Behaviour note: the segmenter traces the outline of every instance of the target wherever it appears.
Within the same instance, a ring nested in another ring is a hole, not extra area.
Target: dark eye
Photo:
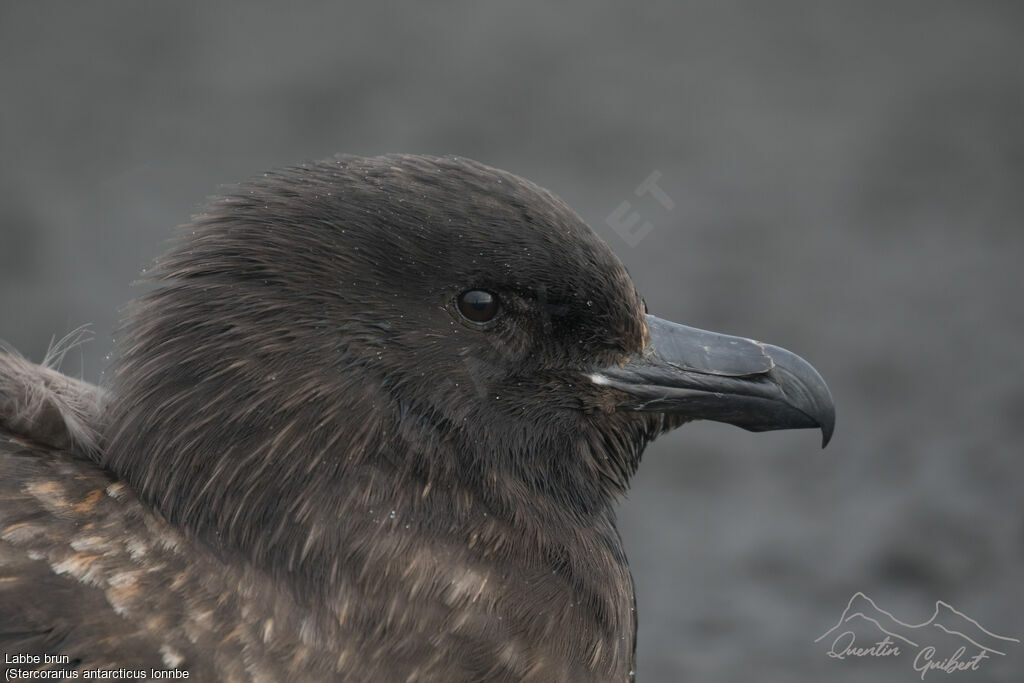
[[[481,324],[491,321],[497,314],[500,308],[500,302],[496,296],[483,290],[469,290],[459,295],[457,302],[459,312],[469,321]]]

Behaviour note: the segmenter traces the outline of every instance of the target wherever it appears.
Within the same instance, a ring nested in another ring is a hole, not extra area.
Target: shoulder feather
[[[69,451],[81,456],[94,457],[99,451],[99,424],[103,393],[99,387],[63,374],[53,367],[62,355],[59,343],[47,356],[43,364],[32,363],[10,348],[0,348],[0,430],[57,449]]]

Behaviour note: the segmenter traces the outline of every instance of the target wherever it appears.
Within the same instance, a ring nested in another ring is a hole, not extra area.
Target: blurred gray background
[[[598,7],[596,3],[161,3],[2,2],[0,17],[0,337],[38,361],[52,339],[90,322],[96,338],[67,357],[66,370],[97,382],[121,305],[134,295],[130,284],[172,231],[221,186],[274,167],[344,152],[371,154],[398,151],[465,155],[524,175],[562,195],[622,257],[653,312],[668,319],[781,344],[812,360],[829,382],[839,411],[836,437],[823,453],[813,432],[753,434],[715,423],[688,425],[651,446],[620,516],[640,601],[639,679],[645,681],[915,681],[909,657],[879,661],[829,659],[815,638],[833,625],[856,590],[907,622],[925,621],[937,600],[947,601],[995,633],[1024,638],[1024,388],[1021,355],[1024,332],[1024,4],[1012,2],[647,2]],[[927,680],[1020,681],[1024,643],[976,672],[929,674]],[[623,201],[654,229],[632,248],[606,219]],[[655,170],[674,209],[633,191]]]

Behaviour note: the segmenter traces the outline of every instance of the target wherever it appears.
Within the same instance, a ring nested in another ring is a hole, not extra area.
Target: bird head
[[[621,261],[558,197],[520,177],[460,158],[394,155],[373,158],[343,157],[269,173],[231,189],[183,228],[178,241],[151,271],[156,286],[129,309],[115,366],[106,463],[172,519],[199,520],[219,508],[216,526],[251,530],[245,523],[286,505],[282,491],[321,491],[327,497],[363,481],[367,469],[421,482],[458,481],[502,507],[524,492],[547,493],[558,506],[583,510],[604,505],[625,489],[648,441],[689,419],[712,419],[754,430],[817,427],[828,441],[834,418],[829,390],[810,364],[782,348],[671,323],[650,315]]]

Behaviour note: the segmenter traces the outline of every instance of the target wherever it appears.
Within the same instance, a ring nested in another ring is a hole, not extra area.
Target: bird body
[[[152,272],[156,287],[129,308],[108,384],[101,390],[9,353],[0,354],[0,639],[1,649],[67,657],[64,667],[177,670],[203,681],[624,681],[633,678],[636,622],[632,583],[613,510],[650,439],[690,419],[719,419],[753,430],[818,426],[831,434],[832,404],[821,379],[804,361],[775,346],[685,328],[650,316],[621,263],[570,209],[548,192],[518,177],[465,159],[393,155],[373,158],[341,157],[265,175],[230,191],[191,221]]]
[[[95,406],[98,390],[10,354],[0,355],[0,375],[6,389],[34,391],[34,414],[26,414],[24,405],[4,405],[37,429],[6,433],[0,448],[2,518],[0,522],[0,611],[4,652],[64,655],[68,661],[53,668],[160,670],[179,668],[200,681],[398,680],[397,672],[412,680],[499,680],[514,673],[526,680],[592,680],[591,664],[608,655],[630,658],[633,639],[632,621],[606,626],[619,629],[619,638],[593,639],[589,660],[572,666],[556,647],[561,634],[552,631],[516,636],[516,622],[542,629],[573,623],[575,632],[586,631],[592,618],[585,605],[569,605],[564,580],[538,561],[533,567],[504,561],[498,538],[513,546],[501,521],[482,525],[474,537],[440,540],[411,529],[409,508],[393,514],[387,506],[400,504],[368,487],[359,508],[340,518],[347,526],[358,513],[366,519],[350,526],[373,529],[372,546],[344,556],[348,571],[336,568],[338,589],[321,588],[314,608],[287,583],[183,533],[143,503],[125,482],[97,468],[88,456],[88,444],[71,433],[74,418],[92,421],[98,416],[76,413],[75,404]],[[591,569],[603,561],[607,579],[622,584],[614,595],[627,604],[593,602],[610,617],[630,613],[630,579],[610,519],[581,544]],[[546,659],[530,636],[552,643]],[[500,641],[499,661],[490,660],[491,648]],[[542,611],[529,612],[542,597]],[[375,643],[386,634],[387,649]]]

